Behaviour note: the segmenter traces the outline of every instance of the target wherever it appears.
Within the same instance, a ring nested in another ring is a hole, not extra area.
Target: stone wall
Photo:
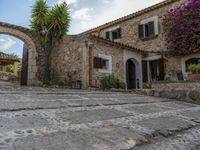
[[[27,45],[28,49],[28,84],[31,85],[39,84],[42,82],[38,82],[42,80],[44,72],[44,53],[43,48],[42,50],[39,40],[38,42],[38,37],[35,35],[33,35],[30,29],[19,26],[14,25],[6,23],[0,22],[0,34],[5,34],[13,36],[21,40]]]
[[[118,27],[122,28],[121,29],[121,39],[117,39],[118,42],[121,42],[146,51],[158,51],[162,52],[167,50],[165,43],[164,33],[162,25],[162,18],[165,13],[172,8],[176,7],[183,3],[189,1],[187,0],[179,0],[172,3],[159,8],[155,9],[151,11],[146,11],[146,12],[131,19],[126,20],[119,23],[115,25],[110,26],[106,28],[97,30],[96,32],[93,32],[93,34],[99,35],[102,37],[106,38],[106,32],[113,28]],[[153,17],[154,16],[158,16],[159,28],[159,32],[158,36],[155,37],[147,40],[143,40],[139,39],[138,32],[138,26],[142,20]],[[171,80],[177,80],[177,76],[176,73],[181,70],[182,70],[181,65],[181,58],[179,57],[171,57],[173,56],[166,58],[167,61],[165,62],[166,70],[166,76],[170,77]]]
[[[178,72],[182,71],[181,57],[166,57],[165,60],[166,58],[165,64],[165,68],[166,78],[168,78],[168,80],[175,81],[177,81],[178,80],[177,75]]]
[[[50,68],[51,72],[51,76],[54,80],[55,79],[61,80],[65,82],[65,84],[70,86],[72,81],[81,80],[84,85],[83,85],[85,88],[86,80],[85,82],[87,74],[86,76],[84,73],[85,72],[87,73],[86,69],[83,67],[87,67],[86,62],[87,61],[83,59],[86,58],[86,50],[84,40],[85,39],[81,36],[64,36],[62,40],[61,39],[59,43],[57,43],[51,55],[51,66]]]
[[[117,41],[133,46],[146,51],[161,51],[166,50],[165,44],[164,43],[164,39],[162,23],[162,18],[165,13],[169,10],[174,7],[176,7],[185,2],[189,0],[180,0],[165,6],[151,11],[146,11],[148,12],[144,13],[143,14],[128,20],[122,22],[104,29],[100,31],[100,36],[105,38],[106,36],[106,32],[113,28],[117,27],[121,27],[122,37],[122,38]],[[142,20],[152,17],[154,16],[158,16],[159,18],[159,36],[149,40],[143,40],[139,39],[138,32],[138,26]],[[95,35],[99,34],[98,32],[94,32]]]
[[[102,69],[95,69],[93,66],[93,78],[92,76],[93,84],[94,86],[98,87],[100,86],[100,82],[99,82],[102,77],[105,76],[113,74],[115,77],[122,81],[124,81],[124,66],[123,53],[123,49],[118,48],[104,44],[105,43],[101,43],[94,41],[93,42],[94,45],[93,50],[93,56],[97,56],[98,58],[99,54],[101,54],[109,56],[111,56],[112,60],[112,72],[110,73],[106,73],[101,70]]]
[[[152,83],[152,89],[157,90],[166,90],[166,89],[170,90],[175,89],[173,90],[186,89],[194,89],[194,90],[196,89],[200,89],[200,82],[196,81],[192,82],[193,81],[188,82],[190,81],[182,81],[184,82],[178,81],[180,82],[164,82]]]
[[[146,94],[150,96],[158,96],[163,98],[174,99],[182,101],[184,101],[199,104],[200,104],[200,82],[163,82],[159,83],[153,83],[152,85],[152,89],[148,90],[144,89],[142,90],[144,94]]]

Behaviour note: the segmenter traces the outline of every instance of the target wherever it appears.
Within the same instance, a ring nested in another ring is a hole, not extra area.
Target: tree
[[[163,21],[163,26],[166,42],[167,49],[168,49],[170,53],[180,55],[186,54],[190,54],[192,53],[200,50],[200,1],[198,0],[189,0],[188,2],[174,9],[169,10],[164,16]]]
[[[33,6],[31,21],[31,26],[33,33],[37,34],[39,38],[40,42],[41,45],[44,50],[45,58],[45,68],[44,81],[49,81],[50,79],[50,71],[49,67],[50,62],[49,61],[52,49],[54,48],[55,43],[59,42],[60,39],[68,32],[70,21],[70,15],[68,7],[66,3],[60,4],[61,5],[56,5],[51,8],[48,7],[45,0],[36,0],[34,7]]]

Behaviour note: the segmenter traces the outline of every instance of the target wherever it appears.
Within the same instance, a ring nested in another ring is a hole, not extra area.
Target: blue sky
[[[69,5],[72,20],[70,25],[71,25],[70,29],[69,34],[77,34],[97,26],[116,19],[124,16],[147,7],[160,2],[164,0],[48,0],[47,0],[48,6],[52,6],[58,3],[62,3],[64,1]],[[32,6],[34,5],[35,0],[0,0],[0,21],[14,24],[26,27],[30,27],[30,19]],[[9,53],[14,53],[21,56],[22,52],[23,42],[15,38],[8,36],[0,35],[0,50]]]

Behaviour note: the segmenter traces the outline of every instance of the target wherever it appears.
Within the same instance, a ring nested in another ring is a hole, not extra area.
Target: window
[[[189,68],[189,65],[193,64],[200,65],[200,58],[192,58],[190,59],[185,62],[186,64],[186,69],[187,73],[189,70],[188,66]]]
[[[154,37],[157,35],[158,35],[158,17],[156,16],[154,17],[152,17],[141,21],[141,24],[140,22],[138,32],[139,34],[139,38],[142,39]]]
[[[121,28],[116,28],[118,29],[115,29],[111,31],[106,32],[106,39],[113,40],[120,39],[121,37]]]
[[[152,37],[156,36],[155,35],[155,31],[154,22],[153,21],[145,24],[143,24],[139,25],[139,35],[140,39]]]
[[[100,72],[107,73],[111,73],[112,71],[112,60],[111,56],[101,55],[97,56],[99,57],[94,57],[94,62],[93,60],[94,64],[94,68],[97,69],[99,69]]]
[[[94,57],[94,68],[99,69],[103,69],[108,70],[109,68],[109,60],[97,57]]]

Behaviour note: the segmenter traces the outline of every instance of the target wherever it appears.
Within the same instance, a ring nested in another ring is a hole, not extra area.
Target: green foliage
[[[191,63],[188,67],[189,71],[193,73],[200,73],[200,65],[192,64]]]
[[[57,79],[52,79],[54,80],[46,81],[44,83],[45,85],[50,86],[54,85],[58,86],[62,86],[61,87],[65,85],[65,82],[61,80]]]
[[[3,71],[3,67],[1,65],[0,67],[0,71]]]
[[[68,32],[69,27],[70,17],[68,9],[69,8],[65,5],[67,4],[62,3],[64,4],[59,5],[55,5],[50,11],[48,17],[48,30],[52,37],[59,38],[60,38]]]
[[[31,26],[33,33],[37,34],[43,47],[45,48],[46,44],[53,41],[51,41],[54,37],[54,40],[57,40],[67,33],[69,28],[70,19],[70,15],[68,7],[65,3],[58,5],[56,5],[51,8],[48,7],[45,0],[36,0],[35,4],[32,10]]]
[[[46,30],[47,23],[47,19],[48,13],[49,13],[48,8],[45,1],[43,0],[36,0],[35,5],[34,5],[32,10],[32,14],[31,18],[32,16],[31,24],[32,30],[36,32],[42,32]]]
[[[10,73],[14,73],[14,65],[8,65],[6,69],[6,71]]]
[[[143,89],[151,89],[152,87],[152,83],[150,82],[145,82],[147,83],[143,83]]]
[[[58,5],[56,5],[51,8],[48,7],[45,0],[36,0],[35,4],[32,10],[31,27],[34,34],[38,36],[40,43],[44,50],[45,54],[45,66],[44,81],[49,81],[50,79],[49,59],[51,54],[52,49],[53,49],[55,44],[68,32],[70,21],[70,15],[68,7],[65,3]]]
[[[21,72],[22,70],[22,63],[19,63],[18,66],[18,72]]]
[[[102,90],[103,88],[103,90],[115,88],[116,89],[124,89],[125,88],[125,84],[118,79],[113,76],[115,75],[111,75],[103,77],[100,81],[100,86]]]

